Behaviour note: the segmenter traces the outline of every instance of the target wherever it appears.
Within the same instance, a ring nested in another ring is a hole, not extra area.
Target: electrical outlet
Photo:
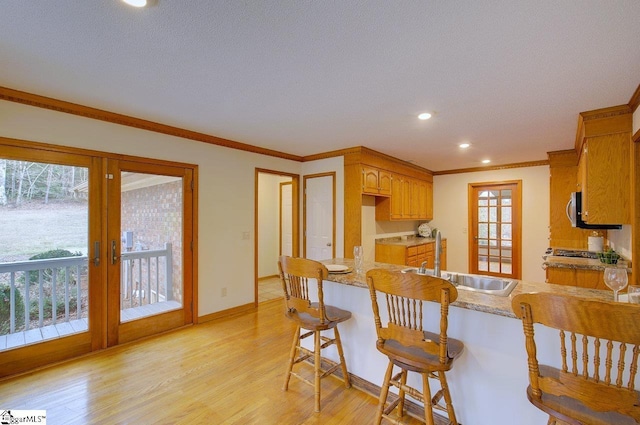
[[[249,240],[250,238],[250,232],[247,231],[242,233],[242,239],[245,240]]]
[[[224,286],[221,290],[221,297],[226,297],[227,295],[227,288],[225,287]]]
[[[463,227],[462,232],[463,234],[467,234],[467,227]]]

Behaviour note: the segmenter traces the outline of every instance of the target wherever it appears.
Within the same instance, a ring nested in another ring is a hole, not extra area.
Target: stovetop
[[[597,259],[598,257],[597,253],[589,251],[583,250],[562,249],[558,248],[548,248],[545,254],[550,255],[564,257],[584,258]]]

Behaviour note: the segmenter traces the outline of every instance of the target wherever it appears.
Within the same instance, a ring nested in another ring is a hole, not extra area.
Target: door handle
[[[112,265],[115,265],[117,263],[118,259],[117,252],[117,248],[116,241],[114,240],[112,240],[111,249],[111,261]]]
[[[329,247],[333,245],[331,244],[333,243],[329,242],[325,245]]]
[[[94,244],[94,257],[93,262],[95,266],[99,266],[100,262],[100,243],[99,241],[95,241]]]

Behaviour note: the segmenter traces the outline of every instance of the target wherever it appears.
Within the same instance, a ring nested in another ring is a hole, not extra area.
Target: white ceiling
[[[0,5],[0,85],[301,156],[362,145],[436,171],[480,166],[480,160],[489,157],[494,165],[547,159],[547,151],[573,148],[579,112],[627,103],[640,82],[640,0],[451,1],[409,0],[155,0],[154,6],[136,10],[116,0],[1,0]],[[435,114],[430,121],[418,121],[415,115],[426,110]],[[472,148],[462,154],[456,146],[463,141],[472,142]]]

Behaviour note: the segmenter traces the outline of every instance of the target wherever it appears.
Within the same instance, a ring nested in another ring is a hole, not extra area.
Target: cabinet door
[[[416,267],[421,265],[418,262],[418,246],[411,246],[413,247],[408,247],[406,248],[407,256],[407,263],[405,263],[409,266]]]
[[[425,181],[417,180],[415,183],[416,192],[413,201],[417,203],[417,219],[427,219],[427,187]]]
[[[549,283],[563,285],[576,286],[576,278],[575,269],[550,267],[546,269],[546,282]]]
[[[426,210],[424,219],[428,220],[433,220],[433,183],[429,182],[425,182],[425,208]]]
[[[584,288],[592,289],[611,290],[604,284],[603,275],[604,274],[602,271],[594,270],[576,269],[576,286]]]
[[[411,178],[404,177],[402,181],[402,218],[407,219],[411,217],[410,213],[411,209]]]
[[[392,190],[391,185],[392,187],[392,176],[389,172],[382,170],[378,170],[378,193],[381,195],[391,195]]]
[[[373,168],[362,166],[362,193],[377,194],[378,192],[378,170]]]
[[[397,175],[392,177],[391,185],[390,212],[390,219],[399,219],[403,218],[403,183],[404,177]]]
[[[434,247],[435,245],[434,243],[430,243],[424,245],[426,249],[425,256],[425,260],[427,263],[427,267],[433,269],[435,266],[435,251]]]
[[[410,197],[411,195],[410,204],[409,217],[413,219],[418,219],[419,217],[420,207],[419,200],[420,184],[421,182],[417,180],[411,179],[410,186]]]
[[[630,143],[628,133],[622,133],[590,138],[585,142],[586,146],[581,159],[585,168],[582,194],[583,220],[590,224],[625,224],[630,223],[631,176],[630,149]]]

